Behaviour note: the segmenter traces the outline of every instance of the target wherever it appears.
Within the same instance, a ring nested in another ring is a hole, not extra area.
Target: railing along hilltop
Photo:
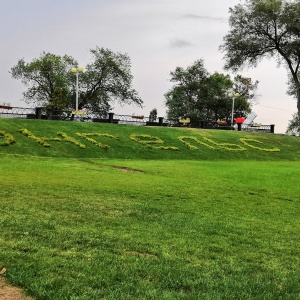
[[[263,125],[259,124],[255,125],[236,124],[235,126],[220,126],[215,123],[208,123],[204,121],[197,124],[182,124],[179,122],[172,120],[168,120],[161,117],[157,118],[157,120],[152,120],[147,117],[141,116],[116,114],[112,113],[108,113],[107,116],[100,118],[96,115],[90,112],[83,112],[80,114],[73,114],[72,111],[66,111],[60,112],[50,109],[45,109],[40,107],[34,108],[27,108],[13,107],[4,105],[0,105],[0,118],[13,118],[36,119],[59,120],[71,121],[92,122],[110,123],[141,126],[161,126],[184,127],[190,127],[206,129],[221,129],[256,132],[264,132],[275,133],[275,125]]]

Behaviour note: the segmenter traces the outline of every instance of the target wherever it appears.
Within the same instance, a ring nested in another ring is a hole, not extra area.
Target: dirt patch
[[[144,173],[143,171],[139,170],[126,167],[114,166],[113,167],[113,168],[123,172],[124,172],[140,173],[140,174]]]
[[[2,277],[0,277],[0,300],[33,300],[32,298],[25,296],[21,289],[19,288],[13,287],[7,284],[4,278]]]

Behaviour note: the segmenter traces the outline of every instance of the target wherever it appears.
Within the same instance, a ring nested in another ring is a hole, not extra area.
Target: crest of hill
[[[112,124],[38,120],[10,119],[0,119],[0,156],[14,155],[68,158],[145,159],[166,160],[164,159],[189,160],[287,160],[296,161],[300,159],[300,138],[276,134],[213,130],[182,128],[134,126]]]

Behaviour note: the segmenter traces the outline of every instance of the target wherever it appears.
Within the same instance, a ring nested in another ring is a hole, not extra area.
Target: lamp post
[[[75,73],[76,77],[76,110],[75,108],[77,114],[78,110],[78,85],[79,73],[84,71],[84,68],[82,67],[76,67],[75,69],[75,67],[70,70],[72,71],[70,72]]]
[[[231,126],[233,126],[234,114],[234,110],[235,98],[239,97],[241,95],[238,93],[233,94],[235,93],[229,93],[228,95],[231,99],[232,97],[232,106],[231,121]]]

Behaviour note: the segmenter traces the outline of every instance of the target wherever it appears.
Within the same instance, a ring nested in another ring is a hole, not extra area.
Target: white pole
[[[82,67],[76,67],[75,69],[75,67],[71,69],[71,72],[75,74],[76,76],[76,113],[78,110],[78,103],[79,89],[79,83],[78,85],[79,78],[79,72],[83,72],[84,68]]]

